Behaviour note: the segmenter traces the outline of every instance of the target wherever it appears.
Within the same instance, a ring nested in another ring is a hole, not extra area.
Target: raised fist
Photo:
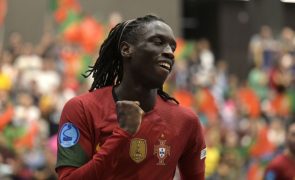
[[[122,101],[117,101],[116,105],[118,121],[120,127],[131,134],[133,134],[137,132],[140,127],[141,122],[144,111],[140,108],[139,103],[138,101],[130,101],[124,100]]]

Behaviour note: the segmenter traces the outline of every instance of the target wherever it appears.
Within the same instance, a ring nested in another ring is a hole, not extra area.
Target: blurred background
[[[111,28],[118,22],[150,13],[156,14],[163,18],[173,29],[177,38],[176,63],[173,71],[165,85],[165,90],[182,104],[196,112],[203,124],[207,146],[206,178],[210,180],[219,179],[262,179],[265,167],[275,155],[281,152],[284,147],[285,132],[284,123],[295,111],[295,59],[295,4],[288,0],[151,0],[116,0],[100,1],[90,0],[86,1],[72,0],[0,0],[0,179],[57,179],[54,169],[56,158],[56,136],[61,111],[66,101],[75,96],[88,91],[92,79],[84,79],[81,74],[85,72],[88,66],[94,63],[98,55],[98,49]]]

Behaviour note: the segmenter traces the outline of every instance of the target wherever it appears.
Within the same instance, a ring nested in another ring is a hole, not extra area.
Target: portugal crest
[[[130,143],[130,149],[129,151],[130,157],[134,162],[139,163],[143,161],[146,157],[147,153],[147,146],[146,141],[145,139],[133,138]]]
[[[154,155],[156,154],[159,160],[160,161],[156,164],[159,165],[166,165],[164,161],[169,154],[170,157],[170,146],[166,145],[166,140],[160,139],[159,140],[159,145],[155,145],[154,148]],[[162,136],[163,138],[163,135]]]

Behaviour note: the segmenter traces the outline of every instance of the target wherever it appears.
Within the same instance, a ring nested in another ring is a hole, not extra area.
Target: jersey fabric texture
[[[265,180],[295,180],[295,160],[288,157],[284,154],[280,154],[272,160],[270,164],[268,166],[265,172]]]
[[[140,128],[133,136],[119,127],[116,112],[116,107],[114,99],[112,95],[112,87],[109,86],[75,97],[67,102],[64,107],[61,117],[59,132],[65,123],[71,123],[78,129],[80,134],[78,142],[70,147],[64,147],[58,142],[58,156],[56,170],[60,179],[82,179],[125,180],[147,179],[151,180],[160,179],[166,180],[173,179],[177,165],[181,174],[182,179],[188,180],[203,179],[205,170],[204,167],[206,152],[206,146],[204,140],[202,128],[198,118],[192,111],[179,105],[164,100],[158,95],[154,109],[144,114]]]

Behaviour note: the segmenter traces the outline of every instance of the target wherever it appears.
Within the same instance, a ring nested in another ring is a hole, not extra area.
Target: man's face
[[[293,123],[292,125],[291,123],[291,127],[290,125],[286,136],[286,142],[288,147],[293,155],[295,155],[295,123]]]
[[[131,58],[128,64],[127,63],[125,69],[131,73],[127,73],[136,81],[148,88],[157,88],[161,87],[172,69],[174,62],[174,52],[176,48],[176,43],[175,38],[171,29],[168,25],[160,21],[154,21],[144,25],[146,27],[139,29],[137,37],[137,41],[132,45],[133,51]]]

